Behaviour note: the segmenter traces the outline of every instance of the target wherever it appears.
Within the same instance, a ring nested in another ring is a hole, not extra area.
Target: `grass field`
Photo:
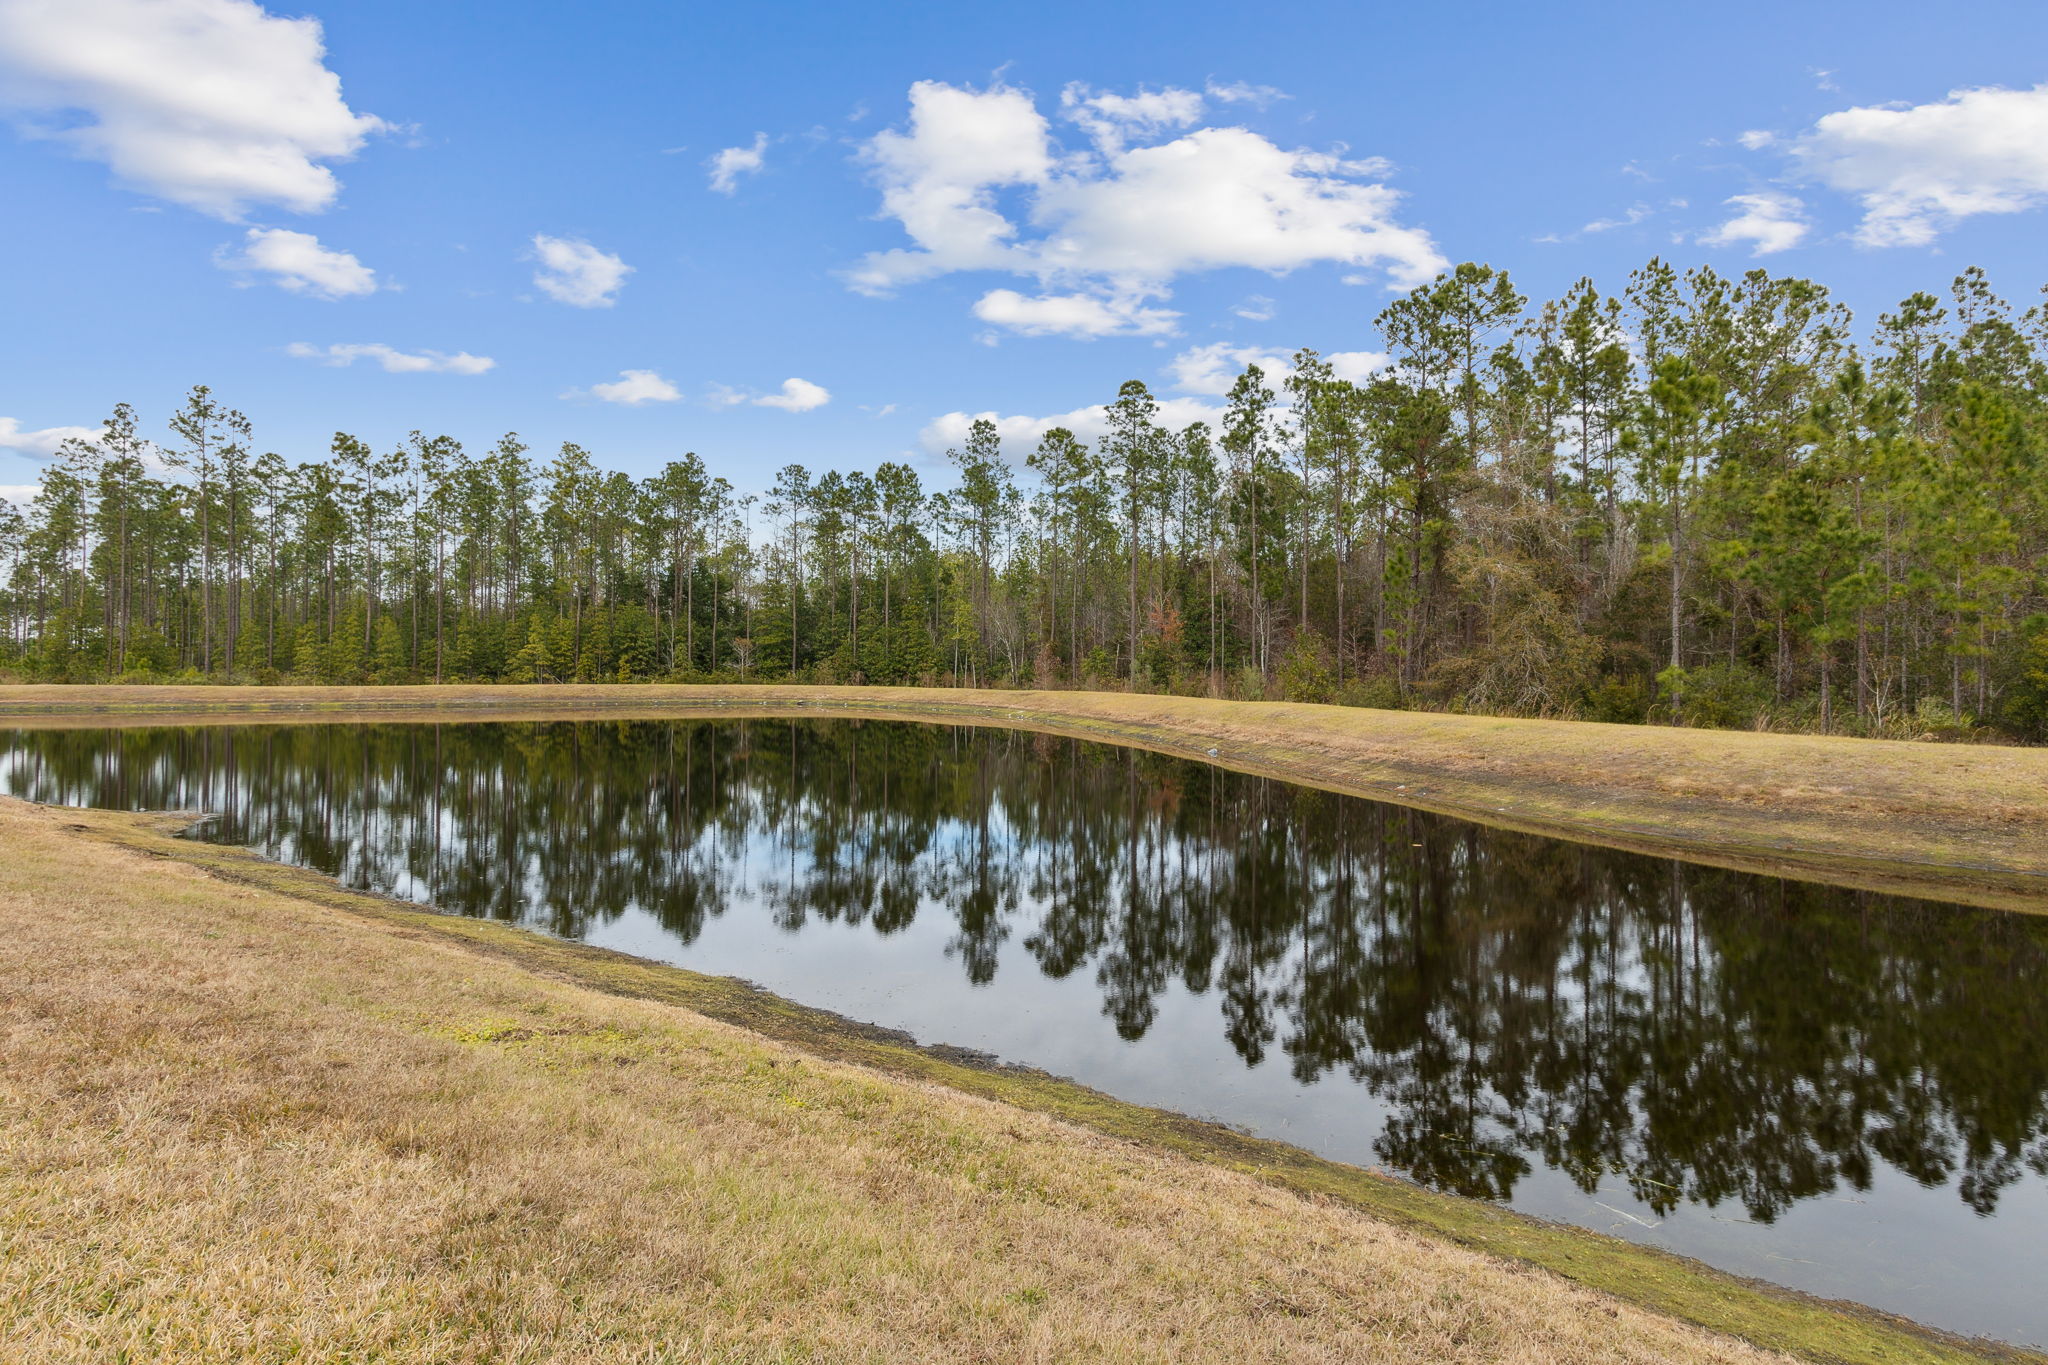
[[[1809,1359],[1904,1362],[1971,1359],[1967,1346],[1755,1287],[1590,1234],[1547,1226],[1023,1074],[977,1071],[722,982],[494,925],[410,910],[232,850],[170,840],[160,819],[0,804],[0,1359],[276,1361],[1763,1361],[1763,1341]]]
[[[2015,909],[2048,911],[2048,748],[1908,742],[1498,718],[1110,693],[857,688],[630,686],[337,688],[0,686],[0,724],[222,723],[282,718],[478,719],[609,713],[852,714],[1001,724],[1136,744],[1333,789],[1479,818],[1491,823],[1730,866]]]

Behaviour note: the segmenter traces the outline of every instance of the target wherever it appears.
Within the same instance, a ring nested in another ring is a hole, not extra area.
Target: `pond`
[[[789,998],[1068,1076],[1128,1100],[1222,1120],[1335,1158],[1693,1256],[1724,1269],[2018,1343],[2048,1341],[2048,1297],[2039,1292],[2048,1221],[2048,919],[1748,875],[1522,834],[1138,751],[1014,731],[896,722],[691,719],[0,731],[0,792],[58,804],[217,812],[195,834],[322,870],[350,884],[757,983]]]

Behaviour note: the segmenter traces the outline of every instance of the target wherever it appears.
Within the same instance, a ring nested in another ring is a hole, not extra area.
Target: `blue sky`
[[[2048,5],[1295,5],[1276,10],[1141,4],[749,6],[362,0],[265,9],[245,0],[0,0],[0,485],[28,485],[63,427],[90,427],[124,399],[157,431],[185,388],[202,381],[253,418],[259,447],[311,459],[339,427],[386,446],[416,427],[482,447],[513,429],[544,455],[565,439],[636,475],[690,449],[742,488],[762,488],[782,462],[851,467],[911,456],[928,466],[970,413],[998,413],[1017,442],[1140,377],[1191,417],[1242,358],[1310,345],[1369,367],[1374,312],[1441,261],[1487,260],[1542,298],[1587,273],[1613,289],[1648,256],[1819,278],[1864,317],[1975,262],[2023,304],[2048,276]]]

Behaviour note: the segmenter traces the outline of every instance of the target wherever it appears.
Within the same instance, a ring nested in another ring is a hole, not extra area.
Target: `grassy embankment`
[[[341,688],[0,686],[0,724],[223,723],[283,718],[491,719],[604,714],[837,714],[998,724],[1133,744],[1337,790],[1478,818],[1489,823],[1734,867],[2013,909],[2048,911],[2048,748],[1956,745],[1481,717],[1106,693],[867,688],[630,686]]]
[[[15,1360],[687,1361],[850,1360],[1753,1361],[1780,1359],[1754,1342],[1824,1361],[1924,1362],[1972,1359],[1967,1345],[1739,1281],[1602,1237],[1536,1222],[1022,1072],[979,1069],[739,986],[492,924],[412,910],[237,851],[169,839],[179,820],[0,804],[0,1358]]]

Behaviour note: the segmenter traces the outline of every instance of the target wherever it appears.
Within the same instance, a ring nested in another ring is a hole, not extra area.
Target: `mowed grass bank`
[[[0,803],[0,1360],[695,1361],[1762,1361],[1782,1358],[1727,1331],[1820,1360],[1909,1362],[1972,1359],[1967,1345],[1756,1287],[1594,1235],[1549,1226],[1117,1102],[1035,1075],[978,1071],[722,982],[494,925],[406,909],[234,850],[170,841],[164,820]]]
[[[2014,909],[2048,911],[2048,748],[1911,742],[1484,717],[1110,693],[842,687],[625,685],[621,686],[271,687],[0,686],[0,725],[223,723],[286,719],[476,720],[631,714],[831,714],[996,724],[1139,745],[1336,790],[1476,818],[1488,823],[1751,870]]]

